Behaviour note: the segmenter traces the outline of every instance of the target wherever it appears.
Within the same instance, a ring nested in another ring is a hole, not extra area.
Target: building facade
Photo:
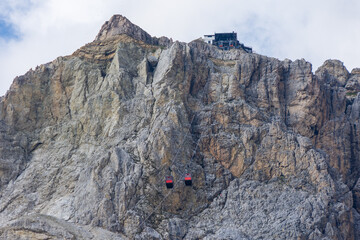
[[[214,45],[223,50],[237,49],[241,48],[247,52],[252,54],[252,48],[244,46],[244,44],[241,44],[237,39],[237,33],[233,32],[231,33],[216,33],[213,35],[204,35],[203,39],[206,43]]]

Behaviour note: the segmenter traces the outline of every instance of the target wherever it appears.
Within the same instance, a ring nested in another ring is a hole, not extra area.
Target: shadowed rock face
[[[122,16],[113,16],[102,28],[95,41],[84,46],[70,56],[60,57],[15,79],[10,89],[0,102],[0,236],[4,239],[302,239],[359,239],[360,209],[359,157],[360,71],[355,68],[350,74],[340,61],[328,60],[313,75],[311,64],[304,60],[284,61],[238,50],[222,51],[199,40],[187,44],[151,36]],[[164,178],[169,175],[174,176],[174,189],[166,189]],[[183,179],[185,173],[192,173],[193,185],[185,186]]]

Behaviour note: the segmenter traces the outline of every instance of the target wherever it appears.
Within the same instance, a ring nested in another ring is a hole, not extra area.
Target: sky
[[[287,58],[293,61],[302,58],[312,63],[314,72],[327,59],[340,59],[349,71],[360,65],[360,0],[354,0],[252,0],[180,0],[49,0],[0,0],[0,96],[4,95],[9,88],[14,78],[24,74],[29,70],[53,60],[60,56],[69,55],[82,46],[94,40],[103,23],[111,18],[115,14],[121,14],[153,36],[166,36],[178,41],[189,42],[206,34],[212,34],[216,32],[237,32],[239,40],[247,46],[253,47],[254,52],[283,60]]]

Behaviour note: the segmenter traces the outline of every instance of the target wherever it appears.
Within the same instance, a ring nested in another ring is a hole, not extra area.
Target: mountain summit
[[[118,35],[124,34],[133,38],[134,39],[141,41],[145,43],[152,44],[168,45],[171,41],[164,37],[160,38],[160,44],[159,39],[155,37],[151,37],[149,34],[139,27],[131,22],[125,17],[121,15],[115,15],[102,26],[100,31],[96,37],[94,41],[103,41],[117,36]]]
[[[137,40],[139,40],[147,43],[151,41],[152,37],[146,32],[136,25],[130,22],[127,18],[122,16],[123,15],[114,15],[113,17],[102,26],[100,31],[96,37],[95,41],[102,41],[114,36],[121,34],[125,34]]]
[[[360,69],[349,72],[339,60],[327,60],[314,74],[310,63],[303,60],[283,61],[238,49],[224,51],[199,39],[188,43],[153,37],[121,15],[116,15],[103,25],[95,40],[82,47],[69,56],[60,57],[15,79],[9,91],[0,101],[0,239],[273,239],[360,239]]]

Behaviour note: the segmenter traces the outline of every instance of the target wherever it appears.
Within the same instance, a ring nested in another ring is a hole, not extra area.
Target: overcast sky
[[[360,67],[360,0],[354,0],[252,0],[183,0],[179,1],[171,0],[30,0],[0,0],[0,96],[5,94],[13,80],[16,76],[25,74],[29,69],[51,61],[60,56],[72,54],[76,49],[93,40],[104,22],[108,20],[115,14],[121,14],[153,36],[166,36],[180,41],[189,42],[206,34],[231,31],[237,32],[240,42],[252,47],[255,52],[282,60],[288,58],[292,60],[303,58],[312,63],[314,72],[326,59],[340,59],[350,72],[354,67]]]

